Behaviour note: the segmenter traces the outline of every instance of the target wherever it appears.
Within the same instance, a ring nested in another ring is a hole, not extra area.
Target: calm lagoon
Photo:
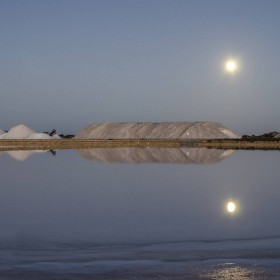
[[[2,152],[0,156],[1,180],[0,196],[1,200],[0,209],[0,279],[280,279],[280,225],[279,221],[280,201],[280,153],[276,151],[238,151],[212,150],[194,148],[190,149],[132,149],[119,149],[98,149],[74,151],[40,152]],[[234,213],[229,213],[226,206],[228,201],[233,201],[236,207]]]

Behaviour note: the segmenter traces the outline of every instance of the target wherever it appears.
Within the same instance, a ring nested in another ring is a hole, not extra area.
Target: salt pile
[[[219,162],[232,155],[235,152],[232,150],[222,150],[202,148],[101,148],[96,148],[92,149],[88,149],[78,150],[78,153],[86,159],[91,160],[107,163],[166,163],[189,164],[206,164],[215,163]]]
[[[4,132],[3,130],[0,130],[0,139],[56,139],[60,138],[59,136],[55,134],[56,135],[51,136],[45,133],[38,133],[34,131],[28,127],[22,124],[16,126],[11,128],[8,132]]]
[[[93,124],[81,130],[74,138],[79,139],[216,139],[239,138],[239,136],[219,123],[209,122],[174,122],[170,123],[166,122],[159,123],[141,122],[127,122],[123,123],[109,123]]]

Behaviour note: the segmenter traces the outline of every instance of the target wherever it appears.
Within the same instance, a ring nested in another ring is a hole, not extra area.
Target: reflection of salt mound
[[[34,154],[41,153],[45,153],[46,151],[41,150],[37,150],[35,151],[8,151],[5,153],[9,154],[10,157],[19,161],[23,161],[25,160]]]
[[[52,137],[45,133],[38,133],[34,131],[26,126],[22,124],[21,124],[11,128],[6,134],[5,132],[1,130],[0,133],[0,139],[53,139],[60,138],[57,134]]]
[[[209,139],[238,138],[237,135],[219,123],[205,122],[177,122],[169,123],[165,122],[161,123],[144,123],[104,123],[91,125],[81,130],[75,137],[77,139],[202,139],[200,138]]]
[[[95,148],[93,149],[78,150],[79,154],[84,157],[90,160],[94,160],[102,162],[111,163],[180,163],[184,164],[193,163],[202,164],[219,162],[226,158],[235,152],[231,150],[219,150],[203,148]]]

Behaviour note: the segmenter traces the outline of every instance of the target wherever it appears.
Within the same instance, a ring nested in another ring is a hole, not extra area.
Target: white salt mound
[[[5,139],[25,139],[29,137],[30,135],[34,133],[34,131],[26,126],[22,124],[16,126],[11,128],[7,133],[1,135],[2,137],[0,138]]]
[[[49,135],[45,133],[31,133],[33,134],[29,135],[27,139],[47,139],[45,140],[49,139],[51,139],[53,138]]]
[[[93,124],[81,130],[74,138],[79,139],[216,139],[239,138],[239,136],[219,123],[211,122],[163,122],[159,123],[141,122],[127,122],[123,123],[109,123]]]
[[[22,124],[21,124],[14,127],[13,127],[6,133],[2,130],[0,130],[0,139],[57,139],[61,138],[57,135],[56,134],[53,136],[52,137],[45,133],[38,133],[34,131],[28,127]]]
[[[61,137],[59,135],[55,134],[54,135],[50,137],[53,139],[61,139]]]

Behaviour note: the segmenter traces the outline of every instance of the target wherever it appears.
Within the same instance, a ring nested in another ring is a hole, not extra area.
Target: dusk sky
[[[92,123],[111,121],[218,121],[239,134],[259,134],[280,129],[279,119],[280,85],[279,67],[280,63],[280,0],[273,0],[227,0],[183,0],[95,0],[0,0],[0,83],[1,95],[0,128],[7,129],[22,122],[37,131],[44,131],[56,128],[59,133],[76,133],[84,127]],[[239,66],[235,74],[225,73],[224,63],[229,58],[235,59]]]

